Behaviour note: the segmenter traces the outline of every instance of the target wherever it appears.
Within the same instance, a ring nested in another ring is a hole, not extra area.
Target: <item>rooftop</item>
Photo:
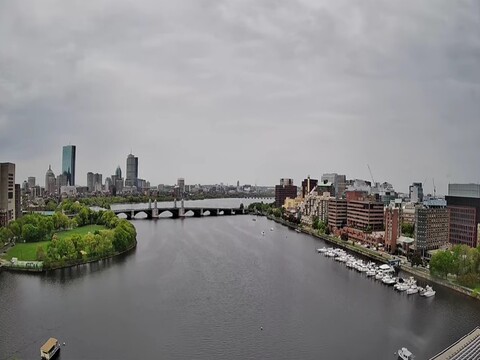
[[[41,351],[45,353],[47,353],[51,351],[56,345],[58,343],[57,339],[53,338],[51,338],[41,347]]]
[[[478,327],[435,356],[429,360],[474,360],[479,359],[480,355],[480,327]]]

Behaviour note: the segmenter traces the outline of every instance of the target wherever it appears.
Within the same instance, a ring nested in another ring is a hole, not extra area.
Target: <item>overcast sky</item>
[[[87,171],[100,172],[105,177],[113,174],[118,163],[125,172],[126,157],[132,151],[139,159],[139,176],[155,184],[176,182],[177,177],[185,177],[187,183],[244,183],[276,185],[280,177],[291,177],[298,183],[309,174],[317,179],[325,172],[345,173],[348,178],[370,179],[368,163],[376,181],[387,181],[404,193],[412,181],[426,181],[426,191],[431,191],[433,177],[439,193],[445,193],[449,182],[480,182],[480,2],[457,0],[348,1],[340,0],[228,0],[128,1],[0,0],[0,160],[17,163],[17,183],[35,175],[42,186],[49,163],[57,176],[61,170],[62,145],[77,145],[77,183],[86,184]]]

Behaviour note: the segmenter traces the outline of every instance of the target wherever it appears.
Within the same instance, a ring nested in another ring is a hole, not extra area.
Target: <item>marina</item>
[[[428,285],[424,288],[417,285],[417,281],[412,275],[407,279],[395,276],[395,269],[393,266],[385,264],[379,265],[372,261],[366,261],[358,258],[353,255],[347,253],[344,249],[328,247],[316,248],[318,253],[323,255],[328,258],[332,258],[337,262],[344,263],[347,268],[356,270],[358,272],[366,275],[366,277],[374,279],[388,286],[393,286],[393,289],[399,292],[404,292],[408,295],[418,294],[421,296],[426,298],[434,296],[436,293],[430,285]]]

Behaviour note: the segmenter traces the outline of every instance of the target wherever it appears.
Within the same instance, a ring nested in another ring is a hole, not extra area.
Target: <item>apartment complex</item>
[[[336,228],[341,228],[346,225],[347,221],[347,201],[344,199],[333,198],[328,201],[328,225],[331,229]]]
[[[392,208],[388,207],[390,208],[385,209],[384,221],[385,225],[385,237],[384,235],[385,250],[392,253],[396,251],[397,245],[397,241],[401,235],[401,219],[400,215],[401,211],[399,208]]]

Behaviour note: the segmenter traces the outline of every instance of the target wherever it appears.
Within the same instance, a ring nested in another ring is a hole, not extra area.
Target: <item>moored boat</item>
[[[398,356],[398,360],[413,360],[414,358],[414,356],[407,348],[403,347],[402,348],[398,350],[397,354]]]

